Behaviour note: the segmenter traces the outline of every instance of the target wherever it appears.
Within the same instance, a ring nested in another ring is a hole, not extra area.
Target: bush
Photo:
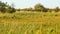
[[[43,12],[48,12],[48,10],[49,9],[45,8],[44,7]]]
[[[13,13],[17,11],[16,10],[15,8],[11,8],[11,11],[10,9],[9,13]]]
[[[13,7],[12,7],[8,5],[7,4],[0,1],[0,11],[3,13],[7,13],[5,12],[10,13],[14,13],[16,11],[13,5]]]
[[[7,12],[6,11],[6,10],[3,6],[1,9],[2,14],[3,13]]]
[[[57,14],[54,16],[59,16]]]

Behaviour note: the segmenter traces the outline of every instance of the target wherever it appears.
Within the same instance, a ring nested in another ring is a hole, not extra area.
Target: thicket
[[[0,1],[0,12],[3,13],[13,13],[17,10],[15,8],[8,5],[7,6],[7,2],[5,3]]]

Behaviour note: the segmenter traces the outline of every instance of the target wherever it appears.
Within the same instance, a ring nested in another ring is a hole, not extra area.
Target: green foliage
[[[7,12],[6,11],[6,10],[3,6],[1,9],[2,14],[3,13]]]
[[[3,13],[7,13],[5,12],[10,13],[14,13],[16,11],[15,8],[8,5],[6,4],[8,3],[4,3],[0,1],[0,11]]]
[[[12,13],[16,12],[16,9],[14,8],[10,8],[8,12],[8,13]]]
[[[34,7],[35,10],[39,11],[43,9],[44,7],[44,6],[40,4],[36,4]]]
[[[60,8],[58,7],[56,7],[55,10],[55,12],[59,12]]]
[[[0,1],[0,11],[3,13],[5,13],[6,10],[5,9],[6,4]]]
[[[48,12],[48,9],[47,8],[43,8],[43,12]]]
[[[44,6],[40,4],[36,4],[34,7],[36,11],[38,11],[47,12],[48,10],[48,9],[44,7]]]
[[[11,13],[15,13],[16,11],[16,9],[12,7],[7,9],[9,10],[6,12]]]

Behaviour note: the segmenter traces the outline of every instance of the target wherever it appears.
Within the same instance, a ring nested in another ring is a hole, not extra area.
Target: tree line
[[[60,8],[59,7],[53,8],[54,9],[44,7],[42,4],[39,3],[35,5],[34,8],[30,7],[30,8],[18,9],[16,10],[19,11],[34,11],[45,12],[53,12],[51,11],[59,12],[60,10]]]
[[[60,10],[60,8],[58,7],[57,7],[53,9],[47,8],[43,6],[43,5],[39,3],[34,6],[34,8],[30,7],[30,8],[19,9],[15,9],[13,5],[11,6],[6,3],[8,2],[5,3],[0,1],[0,12],[3,13],[13,13],[17,11],[34,11],[45,12],[49,12],[47,11],[52,12],[52,11],[59,12]]]

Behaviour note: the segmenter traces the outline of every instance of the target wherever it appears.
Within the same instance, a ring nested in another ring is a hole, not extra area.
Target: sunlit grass
[[[29,12],[25,11],[27,12],[17,12],[12,14],[6,13],[4,14],[0,13],[0,34],[60,34],[60,12],[55,13],[57,12]]]

